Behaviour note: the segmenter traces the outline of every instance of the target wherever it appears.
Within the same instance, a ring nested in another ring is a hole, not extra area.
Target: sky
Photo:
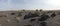
[[[38,9],[41,10],[39,9],[48,10],[60,10],[60,0],[0,0],[0,10],[4,11],[5,10],[23,10],[21,9],[30,10],[34,10]]]

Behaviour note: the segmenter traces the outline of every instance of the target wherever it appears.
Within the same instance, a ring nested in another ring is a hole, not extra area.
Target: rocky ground
[[[46,22],[42,25],[51,26],[60,26],[60,11],[55,11],[57,10],[53,11],[0,11],[0,26],[41,26],[40,22],[41,24],[41,21],[37,20],[42,17],[39,17],[43,14],[45,14],[49,16],[51,18],[49,18],[43,22]],[[34,14],[34,13],[38,15],[40,16],[31,17],[30,16],[28,14],[30,13]],[[27,18],[24,19],[24,16],[27,15],[28,15],[28,17],[30,17],[30,18],[25,19]],[[55,16],[51,14],[54,14],[55,12]]]

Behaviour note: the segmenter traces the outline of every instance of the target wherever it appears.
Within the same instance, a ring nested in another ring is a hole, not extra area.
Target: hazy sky
[[[54,10],[58,9],[59,11],[60,5],[60,0],[0,0],[0,10],[17,10],[21,9],[19,10],[24,9],[34,9],[32,10],[39,9],[43,9],[47,10],[51,9],[49,10]]]

